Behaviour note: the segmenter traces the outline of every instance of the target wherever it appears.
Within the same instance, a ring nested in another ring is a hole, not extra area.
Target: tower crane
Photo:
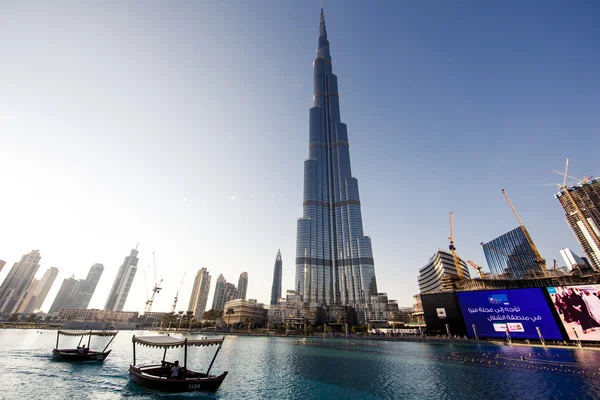
[[[534,255],[535,261],[544,271],[546,268],[546,262],[539,252],[528,231],[521,220],[516,211],[512,203],[505,190],[506,189],[502,189],[502,192],[504,195],[508,204],[517,220]]]
[[[566,181],[567,177],[583,183],[589,182],[591,178],[588,178],[585,174],[582,180],[567,175],[568,169],[568,159],[567,159],[564,173],[554,170],[552,171],[562,175],[563,175],[563,185],[557,184],[559,188],[571,203],[579,217],[580,220],[586,228],[587,232],[594,242],[599,249],[600,247],[600,235],[597,235],[595,230],[591,226],[588,220],[584,215],[580,208],[573,198],[566,186]]]
[[[185,277],[185,272],[182,279],[182,280],[174,298],[174,302],[172,306],[172,313],[174,313],[176,308],[176,305],[178,301],[178,295],[181,288],[183,284]]]
[[[463,272],[461,267],[460,260],[456,252],[456,249],[454,245],[453,234],[453,212],[449,212],[450,218],[450,227],[449,248],[452,254],[455,266],[459,279],[463,279]]]
[[[159,293],[162,289],[160,286],[164,280],[161,278],[160,282],[157,283],[156,266],[156,258],[154,252],[153,253],[153,257],[154,277],[154,286],[152,290],[152,296],[148,298],[145,304],[144,314],[150,312],[153,304],[154,299],[157,293]]]
[[[467,263],[471,266],[476,269],[480,278],[483,278],[482,267],[478,265],[471,260],[467,260]]]

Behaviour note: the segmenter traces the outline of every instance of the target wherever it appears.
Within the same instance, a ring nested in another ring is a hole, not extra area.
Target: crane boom
[[[463,273],[461,267],[460,260],[456,252],[456,249],[454,245],[453,234],[453,212],[450,212],[450,233],[449,242],[450,240],[449,248],[452,254],[455,266],[459,279],[463,279]]]
[[[185,272],[182,279],[182,280],[174,298],[174,302],[172,306],[172,311],[174,314],[176,307],[176,305],[178,301],[178,295],[181,288],[183,284],[185,277]]]
[[[163,279],[161,278],[160,282],[157,282],[156,269],[156,259],[154,251],[153,253],[153,257],[154,279],[154,286],[152,290],[152,296],[148,298],[145,304],[144,314],[151,311],[151,310],[156,294],[160,292],[163,289],[159,286],[162,284]],[[144,278],[145,276],[145,270],[144,272]]]
[[[546,269],[546,263],[544,259],[537,248],[530,235],[517,213],[512,203],[505,190],[506,189],[502,189],[502,192],[504,195],[508,204],[516,218],[534,255],[536,262],[542,269]]]
[[[478,265],[471,260],[467,260],[467,263],[477,270],[478,274],[480,278],[483,278],[482,269],[482,267]]]

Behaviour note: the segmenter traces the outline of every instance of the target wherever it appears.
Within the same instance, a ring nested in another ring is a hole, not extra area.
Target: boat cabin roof
[[[99,336],[104,337],[109,336],[113,336],[117,335],[118,331],[103,331],[83,330],[58,330],[57,334],[61,335],[70,336],[85,336],[89,335],[94,336]]]
[[[224,339],[225,338],[211,339],[191,340],[189,339],[171,336],[144,336],[138,337],[134,336],[132,340],[134,343],[138,343],[141,345],[151,347],[170,348],[188,346],[204,346],[219,345],[223,343]]]

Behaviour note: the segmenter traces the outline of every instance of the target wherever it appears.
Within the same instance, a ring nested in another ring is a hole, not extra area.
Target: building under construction
[[[555,194],[565,212],[566,220],[585,253],[587,258],[593,269],[600,272],[600,178],[591,179],[585,178],[577,184],[567,187],[563,184],[559,193]]]

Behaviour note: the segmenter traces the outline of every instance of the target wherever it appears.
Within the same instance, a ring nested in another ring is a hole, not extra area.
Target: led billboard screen
[[[575,340],[587,340],[600,341],[600,285],[580,285],[574,286],[548,287],[547,290],[558,313],[561,321],[570,339]]]
[[[537,329],[538,327],[543,337],[548,340],[562,340],[563,338],[541,289],[536,287],[529,289],[494,290],[486,291],[462,292],[457,293],[459,303],[469,337],[475,337],[473,326],[474,324],[479,337],[496,338],[506,338],[507,331],[513,339],[539,339]]]

